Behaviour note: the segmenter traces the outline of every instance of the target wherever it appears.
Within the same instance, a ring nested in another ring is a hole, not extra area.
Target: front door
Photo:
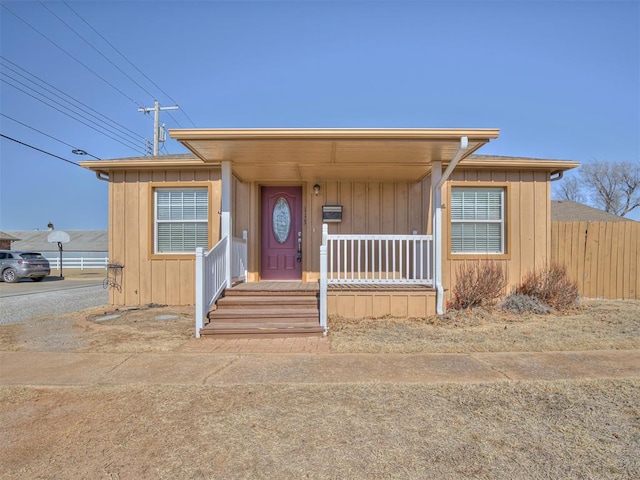
[[[261,278],[265,280],[301,280],[302,273],[302,187],[272,187],[262,187],[261,202],[262,235],[261,240]]]

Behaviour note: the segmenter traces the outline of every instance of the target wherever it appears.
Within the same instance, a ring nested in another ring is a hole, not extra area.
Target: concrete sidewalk
[[[320,355],[296,354],[234,354],[168,353],[139,354],[76,353],[0,352],[0,385],[49,386],[135,385],[227,385],[304,383],[319,384],[354,383],[475,383],[529,380],[552,380],[630,378],[640,378],[640,350],[608,350],[606,351],[446,354],[342,354]]]

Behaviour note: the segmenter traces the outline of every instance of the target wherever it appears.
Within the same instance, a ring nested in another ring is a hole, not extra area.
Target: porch
[[[208,253],[198,249],[196,256],[196,337],[207,335],[233,337],[285,337],[326,335],[328,328],[327,320],[330,314],[349,318],[395,316],[419,317],[434,312],[437,298],[433,287],[432,256],[433,245],[431,235],[330,235],[325,223],[320,251],[320,279],[314,282],[292,281],[270,281],[246,282],[247,247],[245,239],[233,238],[229,249],[226,236]],[[230,263],[227,262],[227,252],[231,252]]]
[[[457,164],[497,135],[498,130],[488,129],[293,130],[198,130],[174,130],[170,133],[205,162],[220,167],[220,243],[207,253],[196,252],[196,337],[205,332],[205,320],[212,319],[226,328],[243,322],[258,325],[265,322],[294,324],[301,329],[311,322],[310,304],[303,309],[284,294],[280,301],[264,300],[271,295],[264,291],[260,300],[237,301],[234,313],[218,313],[228,297],[249,295],[233,288],[239,282],[261,283],[265,279],[317,282],[317,323],[326,335],[328,315],[424,315],[442,312],[443,296],[442,273],[442,186]],[[236,271],[237,235],[245,231],[242,260],[244,271]],[[293,333],[294,326],[278,325]],[[338,216],[324,216],[333,208]],[[325,222],[333,222],[330,233]],[[284,307],[277,310],[274,302]]]

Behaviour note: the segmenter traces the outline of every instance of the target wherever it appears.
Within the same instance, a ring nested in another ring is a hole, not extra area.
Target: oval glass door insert
[[[281,244],[285,243],[289,235],[291,227],[291,213],[289,205],[287,201],[284,197],[280,197],[276,202],[273,211],[272,225],[275,238]]]

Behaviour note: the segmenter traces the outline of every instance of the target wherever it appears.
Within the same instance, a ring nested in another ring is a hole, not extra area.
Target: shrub
[[[505,272],[500,264],[494,261],[478,261],[476,262],[466,262],[458,267],[457,272],[457,282],[452,293],[452,298],[448,306],[453,309],[464,309],[488,305],[494,305],[503,294],[507,283]]]
[[[541,302],[538,298],[513,292],[500,305],[501,309],[519,313],[524,313],[547,314],[551,312],[551,308]]]
[[[578,302],[578,288],[576,283],[567,278],[566,267],[555,263],[526,274],[522,282],[514,292],[524,295],[537,298],[541,302],[557,310],[565,310],[576,306]]]

